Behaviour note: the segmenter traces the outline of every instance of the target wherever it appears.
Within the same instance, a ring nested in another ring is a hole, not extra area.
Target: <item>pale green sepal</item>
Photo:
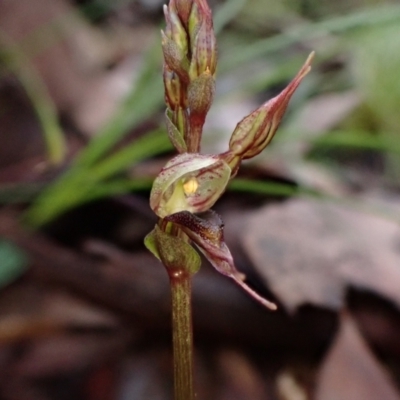
[[[172,121],[169,115],[170,112],[167,108],[165,115],[166,124],[167,128],[168,135],[171,142],[175,148],[179,153],[182,153],[187,152],[187,146],[184,139],[182,134],[175,125]]]
[[[169,270],[183,270],[191,274],[195,274],[200,269],[201,263],[201,258],[195,249],[181,238],[169,234],[163,231],[156,225],[155,229],[152,231],[161,260],[166,268]]]
[[[156,227],[156,228],[152,230],[149,234],[147,234],[144,240],[144,243],[146,247],[155,257],[161,261],[161,257],[160,256],[157,248],[156,233],[155,233],[157,226]]]

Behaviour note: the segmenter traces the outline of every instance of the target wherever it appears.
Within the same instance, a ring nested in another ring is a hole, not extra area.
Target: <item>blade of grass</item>
[[[159,44],[152,46],[144,57],[143,63],[137,79],[133,87],[131,92],[115,116],[92,140],[86,148],[82,151],[77,160],[77,165],[91,165],[108,152],[124,135],[128,133],[130,128],[136,126],[152,115],[163,104],[163,94],[162,81],[160,77],[160,70],[161,50]]]
[[[29,263],[27,254],[23,250],[16,246],[12,243],[4,239],[0,239],[0,289],[2,289],[16,279],[26,271],[28,267]]]
[[[245,63],[250,62],[256,58],[265,56],[270,53],[300,42],[321,37],[328,34],[344,32],[355,28],[392,22],[398,20],[400,16],[400,5],[389,5],[370,8],[362,11],[344,16],[330,18],[324,21],[304,25],[278,35],[265,39],[260,40],[240,49],[240,51],[230,52],[227,56],[222,58],[219,64],[219,72],[222,73],[230,69],[234,66],[236,68]]]
[[[283,197],[297,196],[302,195],[307,196],[320,197],[322,194],[312,189],[287,184],[268,181],[252,180],[248,179],[236,178],[230,182],[228,186],[228,189],[233,191],[251,193]]]
[[[319,146],[338,147],[368,149],[393,153],[400,153],[400,144],[393,140],[389,140],[390,135],[386,135],[382,132],[376,135],[372,135],[369,133],[364,131],[344,130],[337,130],[328,133],[328,134],[319,137],[311,141],[314,144]]]
[[[127,167],[132,166],[142,160],[157,154],[170,148],[171,146],[165,133],[161,135],[161,130],[156,130],[127,146],[121,150],[111,155],[103,161],[92,166],[80,165],[74,165],[52,185],[48,187],[42,192],[28,211],[26,215],[26,222],[33,226],[39,226],[48,222],[52,219],[70,209],[88,201],[94,196],[93,193],[102,191],[106,196],[107,190],[101,190],[101,185],[111,185],[111,182],[104,183],[105,179],[113,175],[126,171]],[[99,198],[98,194],[95,198]]]
[[[166,142],[162,139],[155,139],[156,134],[150,137],[151,145],[147,146],[145,137],[140,143],[136,150],[134,143],[110,156],[110,161],[106,160],[100,161],[129,130],[151,116],[162,105],[162,81],[159,77],[159,63],[161,59],[160,47],[153,45],[145,56],[139,76],[131,92],[113,119],[89,144],[78,156],[74,163],[66,173],[53,185],[43,192],[29,210],[26,216],[26,221],[36,227],[48,222],[53,218],[69,209],[82,203],[102,178],[118,172],[128,165],[132,165],[140,159],[156,154],[166,148]],[[99,168],[92,173],[90,169],[94,167]],[[117,159],[121,156],[121,160]]]
[[[13,72],[20,82],[31,101],[42,128],[43,134],[47,149],[49,161],[54,165],[60,164],[64,159],[66,152],[66,147],[63,133],[59,124],[57,115],[57,111],[44,83],[34,68],[29,58],[25,56],[16,43],[12,41],[2,32],[0,32],[0,43],[3,47],[2,51],[1,58],[9,70]]]
[[[224,27],[235,18],[246,4],[248,0],[229,0],[220,5],[216,11],[214,15],[213,22],[215,35],[221,32]]]
[[[385,132],[381,132],[374,134],[364,130],[353,130],[342,129],[327,132],[323,134],[316,134],[315,137],[307,137],[307,132],[302,132],[296,131],[296,136],[294,137],[288,134],[286,130],[281,130],[280,134],[274,139],[274,144],[291,143],[289,144],[306,143],[313,145],[328,147],[334,147],[355,148],[373,150],[390,153],[400,153],[400,144],[395,141],[390,139],[391,135]]]
[[[90,168],[92,178],[96,180],[102,180],[121,172],[125,171],[128,167],[157,153],[160,153],[169,150],[173,148],[165,131],[165,129],[159,129],[149,133],[126,146],[124,148],[108,157],[103,161],[96,164]]]
[[[294,197],[292,196],[314,198],[323,201],[329,202],[369,215],[373,215],[383,219],[400,224],[400,214],[392,208],[385,206],[385,204],[378,204],[362,198],[352,197],[337,197],[307,188],[301,187],[294,187],[290,185],[272,182],[236,178],[229,184],[228,189],[235,191],[268,195],[275,196]]]
[[[134,179],[122,179],[114,180],[110,182],[105,182],[98,186],[94,188],[90,195],[85,200],[86,202],[96,200],[103,198],[110,197],[127,194],[132,192],[143,191],[150,191],[154,178],[136,178]]]
[[[33,200],[43,189],[45,185],[40,183],[19,183],[15,184],[6,184],[0,185],[0,204],[14,204],[27,203]]]

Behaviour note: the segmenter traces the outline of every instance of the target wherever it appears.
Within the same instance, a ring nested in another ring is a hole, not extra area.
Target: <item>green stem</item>
[[[172,317],[173,339],[174,374],[175,400],[194,400],[193,377],[193,342],[192,321],[191,298],[191,275],[184,271],[180,270],[175,272],[170,273],[170,282],[172,297]]]

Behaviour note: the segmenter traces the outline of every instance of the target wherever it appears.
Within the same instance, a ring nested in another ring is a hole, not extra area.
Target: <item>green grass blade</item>
[[[160,130],[156,130],[149,134],[126,146],[126,147],[93,166],[74,166],[61,177],[52,185],[42,192],[28,211],[26,215],[26,222],[31,225],[36,227],[49,222],[59,215],[72,208],[89,201],[94,198],[100,198],[99,193],[103,193],[102,196],[108,195],[108,189],[102,189],[102,184],[109,188],[112,183],[104,181],[111,176],[124,171],[129,167],[144,159],[160,153],[172,147],[168,140],[167,135]],[[109,195],[116,194],[112,190]]]
[[[21,249],[10,242],[2,239],[0,239],[0,290],[16,279],[23,273],[24,273],[28,266],[28,258],[26,254]]]
[[[4,184],[0,185],[0,204],[18,204],[31,202],[40,192],[44,188],[44,184],[38,183],[15,183],[10,184]]]
[[[148,118],[162,105],[163,99],[163,91],[160,62],[161,58],[160,45],[152,46],[144,58],[140,73],[131,93],[127,98],[116,115],[91,141],[78,157],[77,165],[91,165],[103,156],[120,140],[128,133],[130,128],[136,126]]]
[[[304,25],[270,38],[260,40],[240,49],[240,51],[230,52],[230,54],[220,60],[219,69],[219,73],[232,69],[232,65],[236,68],[246,62],[250,62],[256,58],[264,56],[270,53],[300,42],[325,36],[326,34],[341,33],[356,28],[392,22],[400,19],[400,5],[394,5],[379,6],[348,15],[331,18],[327,20],[311,24]]]
[[[41,125],[47,149],[49,161],[55,165],[60,164],[64,159],[66,152],[66,147],[63,133],[58,121],[57,111],[44,83],[32,65],[30,59],[19,49],[18,45],[11,41],[4,33],[0,33],[0,43],[3,47],[1,58],[8,67],[16,76],[21,83],[33,106]]]
[[[307,132],[302,132],[296,131],[295,136],[291,136],[290,131],[281,130],[279,135],[274,139],[274,144],[283,144],[289,147],[292,145],[300,143],[306,143],[312,145],[327,147],[360,148],[358,149],[373,150],[388,153],[400,153],[400,145],[389,132],[372,133],[361,129],[339,129],[327,132],[322,134],[318,134],[309,138]]]
[[[235,18],[246,4],[248,0],[229,0],[225,2],[220,6],[219,6],[214,15],[213,21],[214,29],[216,35],[221,32],[224,27]]]
[[[173,148],[164,129],[159,129],[145,135],[126,146],[122,149],[109,157],[103,161],[98,163],[90,169],[91,174],[93,179],[98,180],[103,180],[115,174],[126,170],[127,168],[144,159]]]
[[[239,178],[234,178],[229,184],[228,189],[233,191],[260,194],[274,196],[282,196],[286,197],[296,195],[299,189],[295,186],[287,184],[265,181],[245,179]]]
[[[85,201],[90,201],[97,200],[102,198],[115,196],[127,194],[132,192],[143,191],[150,191],[153,182],[153,178],[137,178],[133,179],[122,179],[114,180],[110,182],[105,182],[99,185],[92,190],[90,196],[86,197]]]
[[[344,130],[335,130],[310,142],[318,146],[335,147],[341,147],[352,148],[367,149],[391,153],[400,153],[400,144],[393,140],[387,139],[391,136],[381,133],[378,135],[372,135],[369,133],[364,131]]]

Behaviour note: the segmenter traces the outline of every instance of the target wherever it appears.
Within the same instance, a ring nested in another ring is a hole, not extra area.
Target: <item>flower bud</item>
[[[204,73],[191,82],[188,88],[188,103],[190,112],[189,117],[190,128],[189,135],[186,140],[188,151],[193,152],[199,152],[203,127],[208,112],[213,100],[215,89],[215,83],[214,78],[207,69]]]
[[[188,72],[189,68],[189,62],[186,55],[180,47],[172,40],[167,37],[163,31],[161,31],[162,39],[162,47],[164,58],[166,64],[169,69],[177,74],[183,82],[188,82],[189,80]]]
[[[194,0],[192,5],[191,10],[188,21],[188,28],[191,40],[193,42],[202,22],[207,21],[208,25],[212,27],[213,22],[212,19],[212,13],[210,8],[206,0]]]
[[[193,2],[193,0],[171,0],[170,4],[173,3],[181,20],[183,24],[187,29],[188,26],[189,18]]]
[[[213,156],[188,153],[183,153],[175,157],[168,162],[154,181],[150,196],[150,207],[161,219],[171,214],[186,210],[195,213],[204,212],[214,205],[224,191],[229,180],[231,171],[228,165],[217,156]]]
[[[181,22],[179,17],[176,12],[175,7],[171,6],[164,5],[163,11],[165,16],[166,22],[165,36],[167,37],[179,47],[180,51],[184,54],[188,54],[188,38],[187,33],[184,27]]]
[[[166,65],[164,65],[163,72],[163,76],[165,92],[165,101],[168,107],[172,110],[174,110],[180,107],[186,107],[186,96],[183,88],[179,78],[177,74],[169,69]]]
[[[191,54],[192,54],[189,71],[190,78],[194,79],[203,73],[208,70],[213,75],[215,75],[217,60],[217,50],[216,39],[214,33],[211,12],[206,2],[201,2],[199,1],[193,4],[191,15],[189,21],[189,31],[191,47]]]
[[[188,88],[188,103],[190,111],[191,118],[197,118],[202,119],[203,123],[210,108],[214,97],[215,89],[215,81],[213,77],[207,69],[206,71],[199,76],[191,82]]]
[[[237,125],[231,137],[229,145],[230,153],[238,157],[242,160],[251,158],[260,153],[271,141],[279,125],[290,99],[302,80],[311,69],[310,64],[315,53],[311,53],[305,63],[296,76],[282,92],[278,95],[264,104],[241,121]]]

